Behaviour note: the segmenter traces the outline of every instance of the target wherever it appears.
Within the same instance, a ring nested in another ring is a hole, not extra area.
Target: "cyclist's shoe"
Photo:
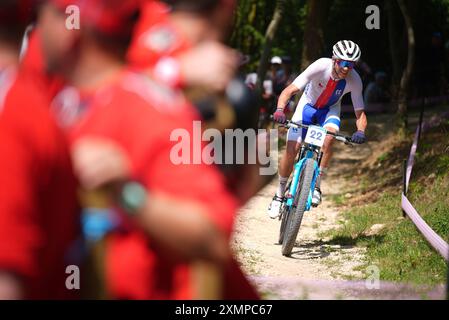
[[[275,219],[278,217],[279,217],[281,207],[283,199],[284,198],[282,198],[275,196],[270,204],[268,208],[268,214],[270,218]]]
[[[315,189],[313,193],[312,200],[312,205],[313,207],[317,207],[320,203],[321,205],[322,197],[321,190],[319,188],[315,188]]]

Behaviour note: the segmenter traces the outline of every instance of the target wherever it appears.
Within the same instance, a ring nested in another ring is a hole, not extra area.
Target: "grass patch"
[[[384,153],[382,154],[378,157],[377,161],[381,163],[382,162],[386,161],[388,159],[389,155],[388,153]]]
[[[344,195],[342,194],[332,194],[328,196],[331,201],[337,206],[341,206],[345,204],[345,200],[346,200]]]
[[[433,250],[416,228],[412,221],[402,218],[400,187],[400,179],[392,179],[397,172],[390,169],[394,166],[400,169],[400,162],[404,152],[410,149],[411,142],[404,141],[396,144],[377,158],[377,162],[383,165],[375,171],[372,169],[360,177],[362,193],[368,189],[375,191],[378,195],[371,203],[354,207],[342,213],[346,222],[337,229],[326,232],[330,244],[341,244],[361,246],[366,247],[366,266],[375,265],[379,266],[381,280],[433,285],[445,283],[447,274],[447,266],[443,259],[437,252]],[[448,126],[446,123],[424,133],[419,146],[408,195],[409,199],[431,228],[447,241],[449,241],[449,141]],[[369,232],[371,227],[376,224],[382,224],[383,228],[374,235]]]
[[[240,266],[245,270],[247,274],[254,275],[258,275],[259,271],[256,267],[258,263],[262,261],[260,254],[251,250],[245,248],[241,245],[235,242],[233,248],[233,250],[237,257],[240,262]],[[245,261],[245,263],[241,263],[241,261]]]

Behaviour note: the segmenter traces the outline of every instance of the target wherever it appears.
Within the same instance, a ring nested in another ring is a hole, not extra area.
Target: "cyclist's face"
[[[339,79],[345,79],[348,75],[351,70],[352,70],[353,66],[353,65],[346,66],[344,63],[342,65],[342,60],[334,60],[334,69],[336,74]],[[345,66],[342,66],[343,65]]]

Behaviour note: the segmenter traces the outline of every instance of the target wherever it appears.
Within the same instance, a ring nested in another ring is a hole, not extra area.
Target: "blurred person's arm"
[[[159,192],[155,192],[148,195],[145,205],[136,216],[136,219],[152,239],[154,239],[164,247],[180,255],[180,258],[188,260],[195,259],[202,259],[223,264],[229,259],[229,252],[227,239],[224,233],[218,229],[212,220],[208,217],[207,210],[201,203],[184,201],[177,199],[171,195],[164,194]]]
[[[180,54],[175,57],[165,57],[160,59],[150,71],[150,74],[157,80],[174,87],[182,85],[184,87],[200,87],[215,92],[223,92],[235,74],[238,67],[238,56],[236,52],[228,47],[218,42],[208,41]]]
[[[220,43],[211,41],[203,43],[179,56],[181,74],[187,87],[204,87],[210,90],[219,92],[224,91],[226,87],[233,77],[238,67],[238,56],[236,52],[228,47]]]
[[[16,108],[18,105],[5,105],[0,116],[0,162],[0,299],[17,299],[24,298],[24,290],[29,288],[22,287],[22,280],[36,276],[37,270],[38,250],[43,238],[42,229],[37,222],[38,199],[39,195],[36,189],[37,175],[41,174],[38,163],[41,159],[36,149],[39,143],[35,139],[37,135],[35,129],[27,119],[32,118],[20,116],[22,108]]]
[[[178,255],[183,259],[204,259],[222,263],[228,258],[228,252],[225,234],[221,233],[206,214],[206,208],[199,202],[176,199],[176,195],[170,195],[159,192],[149,192],[145,205],[135,217],[139,224],[155,242]],[[130,178],[131,173],[130,162],[122,147],[109,140],[91,137],[86,137],[75,143],[72,152],[75,173],[83,187],[88,190],[93,190],[107,184],[119,183]]]
[[[19,278],[11,272],[5,271],[0,270],[0,300],[20,300],[24,298],[22,284]]]

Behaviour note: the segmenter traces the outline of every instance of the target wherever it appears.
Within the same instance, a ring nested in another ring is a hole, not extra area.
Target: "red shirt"
[[[175,195],[180,199],[200,202],[205,206],[210,217],[221,230],[229,236],[232,230],[238,202],[226,189],[223,177],[214,166],[202,164],[176,165],[170,160],[172,149],[179,141],[170,141],[170,135],[176,130],[182,130],[193,138],[193,120],[199,120],[194,110],[179,92],[164,87],[141,75],[127,73],[114,85],[97,93],[83,119],[73,133],[74,139],[87,135],[91,135],[111,138],[120,144],[128,153],[132,163],[134,177],[141,181],[151,192],[156,190]],[[150,247],[151,239],[139,229],[130,227],[126,232],[116,233],[109,238],[106,256],[106,279],[108,290],[113,298],[130,299],[192,299],[190,284],[190,269],[186,263],[176,263]],[[226,274],[234,280],[235,286],[247,289],[239,292],[249,298],[256,298],[257,296],[238,268],[232,265]]]
[[[79,233],[75,183],[65,137],[57,127],[49,111],[48,103],[41,91],[30,78],[21,75],[7,95],[0,110],[0,269],[12,272],[19,275],[24,279],[25,297],[32,299],[64,299],[73,297],[77,291],[67,290],[65,283],[67,277],[66,266],[80,263],[70,258],[71,250]]]
[[[58,90],[60,90],[63,84],[63,80],[59,77],[50,74],[46,71],[46,67],[41,45],[41,36],[39,31],[36,27],[29,35],[28,46],[21,62],[21,73],[26,72],[31,77],[33,77],[35,83],[42,87],[43,91],[47,94],[50,100]]]

